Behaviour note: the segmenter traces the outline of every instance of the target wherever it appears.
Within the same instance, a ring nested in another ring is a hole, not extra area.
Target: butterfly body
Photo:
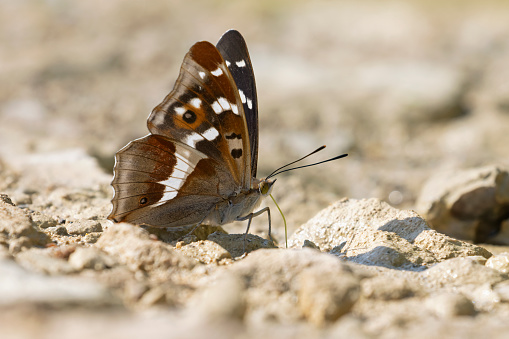
[[[258,149],[258,119],[256,90],[253,71],[245,42],[239,32],[231,30],[224,34],[216,46],[204,41],[194,44],[183,60],[179,76],[173,89],[159,105],[154,108],[147,121],[149,135],[133,141],[117,152],[112,186],[115,192],[112,202],[113,208],[108,218],[116,222],[123,222],[158,227],[197,226],[201,224],[223,225],[233,221],[249,219],[266,211],[269,215],[269,235],[270,231],[270,211],[266,208],[255,212],[263,197],[270,194],[274,180],[256,178]]]

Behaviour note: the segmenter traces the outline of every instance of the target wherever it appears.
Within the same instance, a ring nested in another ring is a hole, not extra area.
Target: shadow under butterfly
[[[292,170],[312,166],[348,156],[344,154],[317,163],[291,168],[287,167],[321,150],[324,146],[299,159],[277,169],[265,178],[257,179],[258,137],[258,113],[256,89],[253,70],[245,41],[237,30],[229,30],[221,38],[216,46],[204,41],[196,43],[185,56],[174,88],[150,114],[147,123],[150,134],[132,141],[116,153],[112,184],[115,192],[112,201],[112,210],[108,218],[113,221],[161,228],[191,226],[197,227],[202,224],[222,225],[235,221],[249,220],[244,240],[248,233],[252,218],[267,211],[269,224],[269,235],[271,239],[271,220],[269,207],[254,211],[261,204],[261,198],[270,195],[277,174]]]

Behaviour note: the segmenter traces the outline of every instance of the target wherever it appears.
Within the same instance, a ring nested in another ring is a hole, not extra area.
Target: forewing
[[[249,188],[251,179],[251,154],[249,144],[249,137],[242,102],[234,80],[226,64],[218,50],[211,44],[207,42],[199,42],[192,46],[184,59],[179,76],[171,93],[152,112],[148,119],[148,127],[151,133],[162,135],[178,140],[199,151],[222,164],[232,175],[238,186],[244,188]]]
[[[203,220],[214,209],[216,204],[224,199],[235,189],[234,177],[216,160],[197,150],[177,141],[158,135],[149,135],[131,142],[117,153],[112,185],[115,191],[112,202],[113,208],[108,218],[117,222],[127,222],[158,227],[167,227],[195,225]]]
[[[254,179],[257,173],[258,143],[258,118],[257,95],[254,73],[245,40],[239,32],[235,30],[229,30],[222,36],[216,46],[225,61],[236,84],[243,107],[249,135],[251,152],[251,174]]]

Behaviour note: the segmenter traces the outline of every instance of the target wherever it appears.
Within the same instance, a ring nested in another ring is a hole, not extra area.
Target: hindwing
[[[152,226],[165,227],[193,225],[203,220],[214,208],[217,203],[225,199],[235,188],[235,183],[230,173],[226,171],[221,163],[199,151],[177,141],[158,135],[150,135],[133,141],[117,153],[112,185],[116,193],[112,200],[113,208],[109,218],[117,222],[127,222]]]

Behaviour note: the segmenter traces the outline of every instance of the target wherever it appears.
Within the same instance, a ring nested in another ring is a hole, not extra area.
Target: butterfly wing
[[[254,73],[245,40],[239,32],[235,30],[229,30],[222,36],[216,46],[224,59],[231,74],[236,84],[242,103],[246,120],[250,142],[251,154],[251,176],[255,179],[257,172],[258,144],[258,118],[257,95]]]
[[[237,187],[248,189],[251,185],[251,156],[249,136],[242,101],[234,80],[223,58],[215,46],[208,42],[202,41],[193,45],[185,57],[177,80],[173,90],[150,114],[147,124],[151,133],[165,136],[177,140],[199,151],[218,162],[231,174]]]
[[[108,218],[117,222],[127,222],[159,227],[168,227],[194,225],[200,222],[209,215],[217,203],[221,201],[235,189],[234,181],[229,172],[225,170],[223,165],[199,151],[177,141],[158,135],[149,135],[131,142],[116,154],[115,173],[112,183],[115,193],[112,203],[114,208]]]

